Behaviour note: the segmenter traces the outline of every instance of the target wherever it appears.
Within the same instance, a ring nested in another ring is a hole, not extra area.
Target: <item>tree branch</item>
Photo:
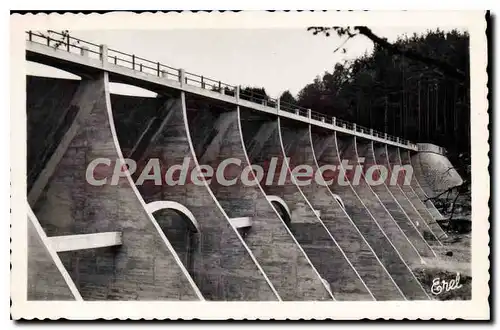
[[[332,29],[336,31],[339,36],[346,35],[353,37],[356,35],[361,34],[365,36],[391,53],[401,55],[413,60],[418,61],[427,65],[435,67],[440,70],[444,74],[459,80],[466,80],[466,74],[448,63],[439,59],[430,57],[414,51],[410,49],[404,49],[392,43],[388,42],[386,38],[379,37],[369,28],[365,26],[354,26],[352,29],[358,33],[354,33],[349,27],[308,27],[308,31],[312,30],[314,35],[321,33],[325,34],[328,38]]]
[[[447,75],[452,76],[458,79],[465,79],[466,77],[462,71],[457,69],[446,62],[438,59],[425,56],[420,53],[407,49],[403,49],[399,47],[394,44],[389,43],[386,38],[382,38],[374,34],[370,28],[363,26],[355,26],[354,28],[361,34],[367,37],[375,43],[378,44],[390,52],[394,54],[404,55],[406,57],[414,60],[419,61],[425,64],[439,68],[443,73]]]
[[[452,220],[453,216],[455,211],[456,203],[457,200],[460,195],[460,191],[458,191],[456,195],[452,204],[452,208],[449,218],[449,220]]]

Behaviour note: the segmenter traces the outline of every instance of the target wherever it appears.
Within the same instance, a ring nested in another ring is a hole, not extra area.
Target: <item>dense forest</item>
[[[376,39],[370,38],[374,43],[374,51],[355,59],[336,64],[331,72],[324,72],[322,76],[318,76],[294,97],[288,90],[281,95],[280,100],[293,103],[328,116],[333,116],[416,142],[430,142],[446,148],[449,156],[454,164],[468,163],[470,151],[469,52],[469,33],[455,30],[447,32],[435,30],[422,35],[403,36],[390,45],[384,38],[381,43]],[[365,38],[365,35],[354,35],[344,29],[335,30],[339,36]],[[263,88],[247,88],[259,93],[266,93]]]

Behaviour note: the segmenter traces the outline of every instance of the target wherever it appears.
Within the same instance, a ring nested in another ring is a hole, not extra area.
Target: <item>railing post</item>
[[[203,76],[201,76],[201,88],[204,89],[205,89],[205,85]]]
[[[279,111],[280,109],[280,98],[277,98],[276,105],[277,110]]]
[[[295,113],[296,115],[300,115],[300,110],[299,109],[295,109]]]
[[[80,49],[80,54],[81,56],[85,56],[87,57],[89,53],[89,51],[88,47],[84,46],[83,45]]]
[[[105,66],[106,68],[108,61],[108,46],[103,44],[104,45],[100,45],[100,56],[101,62],[104,68]]]
[[[132,55],[132,70],[135,70],[135,55]]]
[[[159,78],[160,76],[160,64],[161,63],[157,62],[157,74]]]
[[[388,140],[387,139],[387,133],[384,133],[384,139]]]
[[[356,131],[357,127],[357,126],[354,122],[353,124],[353,130]]]
[[[221,92],[221,80],[220,82],[219,80],[218,85],[219,92]]]
[[[28,31],[29,39],[29,41],[32,41],[32,31],[30,31],[32,30]]]
[[[311,118],[312,113],[311,109],[307,109],[307,115],[310,120]]]
[[[235,87],[235,97],[238,102],[240,98],[240,87],[239,85]]]
[[[70,37],[69,32],[66,36],[67,51],[70,52]]]
[[[332,125],[335,126],[336,126],[336,117],[332,117]]]
[[[179,81],[182,87],[184,85],[186,81],[185,80],[185,71],[184,69],[180,69],[178,70],[179,74]]]
[[[373,136],[373,129],[371,129],[369,131],[371,136],[372,134]]]

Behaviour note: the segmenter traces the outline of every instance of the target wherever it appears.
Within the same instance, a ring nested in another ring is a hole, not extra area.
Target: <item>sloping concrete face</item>
[[[32,219],[28,218],[28,271],[28,293],[27,300],[76,300],[61,272],[58,268],[42,238],[37,231]]]
[[[346,211],[354,222],[386,269],[407,299],[430,299],[423,289],[401,257],[399,253],[391,243],[386,234],[373,217],[364,204],[365,200],[358,193],[360,187],[367,188],[366,186],[362,186],[354,187],[349,181],[335,182],[331,190],[340,196],[346,205]],[[334,165],[341,166],[341,168],[346,174],[345,162],[354,166],[357,165],[357,157],[354,145],[355,142],[351,136],[341,137],[336,135],[335,146],[336,144],[336,160]],[[362,192],[365,198],[370,198],[369,192]],[[345,160],[344,164],[340,163],[342,159]]]
[[[184,219],[168,214],[155,213],[155,217],[169,240],[173,243],[174,247],[182,260],[191,259],[189,264],[185,265],[206,300],[240,300],[249,301],[278,299],[239,236],[230,224],[228,218],[217,203],[206,182],[194,183],[197,177],[202,181],[203,176],[197,168],[191,147],[183,110],[184,104],[183,96],[179,93],[177,97],[163,100],[163,104],[157,104],[157,110],[146,121],[152,124],[143,125],[144,131],[135,135],[148,141],[130,141],[128,146],[137,145],[147,146],[142,151],[133,153],[139,169],[145,169],[150,161],[160,160],[162,177],[161,182],[157,184],[153,179],[137,181],[141,176],[142,170],[137,171],[133,177],[142,196],[147,203],[162,201],[174,201],[183,205],[193,214],[199,226],[198,231],[191,234],[190,242],[186,242],[183,238],[186,234]],[[185,183],[169,184],[164,179],[167,169],[179,166],[178,177],[182,177],[180,167],[187,160],[185,168],[187,173]],[[134,108],[129,117],[138,117],[143,111],[154,105],[135,100],[131,103],[142,105]],[[120,141],[128,139],[129,126],[135,126],[134,122],[122,123],[122,130],[118,132]],[[113,109],[120,106],[120,113],[129,108],[123,99],[112,99]]]
[[[28,143],[27,154],[27,187],[29,191],[42,170],[59,144],[61,139],[76,115],[77,109],[72,105],[72,101],[81,97],[76,94],[79,89],[80,81],[76,80],[59,79],[33,76],[26,76],[27,128],[27,139]]]
[[[436,219],[441,219],[443,218],[432,202],[421,187],[415,175],[412,175],[410,185],[412,189],[418,197],[425,205],[432,218],[428,223],[431,228],[433,232],[439,239],[448,237],[447,235],[439,225],[436,221]],[[403,166],[407,165],[412,166],[409,152],[405,150],[400,150],[398,147],[398,156],[399,160]]]
[[[439,152],[437,146],[430,144],[420,144],[420,148],[425,149],[416,153],[411,156],[411,163],[413,167],[415,177],[427,196],[432,197],[437,196],[441,193],[446,191],[450,188],[458,186],[464,182],[447,157]],[[446,198],[446,194],[440,197]]]
[[[358,227],[360,220],[356,221],[349,210],[354,209],[365,210],[363,206],[350,187],[346,186],[337,186],[336,182],[332,182],[326,187],[316,185],[316,191],[308,194],[315,208],[321,209],[321,218],[328,228],[377,300],[403,300],[405,296],[385,267],[365,236],[367,232],[363,234]],[[317,165],[325,171],[324,178],[328,179],[326,174],[327,166],[333,166],[338,167],[340,163],[337,154],[335,136],[332,132],[320,131],[311,127],[311,142]],[[334,198],[332,193],[338,194],[347,209],[345,211]],[[354,214],[359,217],[370,217],[366,213]],[[328,200],[330,194],[330,202],[323,203]],[[283,140],[287,139],[283,133]],[[337,179],[334,175],[333,180]]]
[[[35,183],[33,187],[41,190],[40,194],[29,194],[32,208],[48,236],[83,234],[117,231],[122,233],[123,245],[116,247],[75,251],[58,253],[84,299],[91,300],[197,300],[201,297],[180,263],[177,261],[169,242],[161,235],[154,220],[144,210],[145,205],[127,174],[122,173],[115,186],[110,179],[116,162],[119,169],[123,161],[119,147],[110,108],[107,74],[103,73],[91,80],[82,80],[77,92],[81,97],[73,100],[70,106],[77,108],[77,114],[39,178],[43,176],[47,180],[45,185]],[[111,163],[94,169],[92,176],[100,179],[107,178],[105,185],[93,185],[86,181],[86,173],[89,163],[98,158],[109,159]]]
[[[249,166],[242,139],[239,123],[238,109],[223,109],[220,105],[216,104],[201,106],[197,103],[188,101],[188,120],[194,147],[200,164],[206,164],[215,169],[224,161],[231,158],[240,165],[228,165],[223,173],[226,179],[235,181],[226,185],[218,180],[212,179],[210,187],[227,215],[231,218],[250,217],[253,225],[243,232],[245,241],[269,279],[277,291],[282,300],[331,300],[332,296],[318,274],[296,242],[282,219],[267,199],[258,182],[251,178],[245,185],[242,176],[245,167]]]
[[[260,166],[265,169],[268,174],[261,182],[262,187],[268,196],[278,196],[286,203],[289,214],[283,215],[290,218],[289,226],[292,233],[322,277],[327,281],[336,300],[373,300],[373,297],[334,239],[320,219],[315,215],[314,210],[302,191],[291,178],[291,173],[284,158],[279,129],[279,119],[267,117],[247,109],[240,109],[240,115],[243,135],[246,148],[251,164]],[[323,201],[326,209],[331,208],[332,198],[329,194]],[[325,211],[320,209],[322,218]]]
[[[365,175],[364,171],[360,170],[359,181],[356,177],[355,171],[352,180],[352,186],[377,225],[387,238],[404,261],[408,264],[419,261],[421,256],[408,239],[398,224],[386,208],[379,197],[374,191],[372,186],[368,181],[370,175]],[[359,139],[353,137],[344,139],[345,145],[342,155],[343,159],[349,160],[349,165],[353,165],[355,170],[358,165],[362,169],[366,160],[373,164],[373,157],[369,146]],[[354,173],[351,169],[350,173]]]
[[[422,236],[430,246],[441,244],[437,237],[433,232],[429,225],[433,220],[424,204],[422,202],[417,196],[411,187],[411,179],[406,182],[401,171],[401,173],[393,184],[386,185],[396,199]],[[403,167],[399,159],[399,154],[397,148],[379,144],[374,144],[375,157],[378,164],[384,164],[392,170],[397,171]]]
[[[390,182],[395,180],[391,180],[391,176],[392,172],[390,167],[387,162],[379,165],[376,159],[373,142],[357,139],[358,162],[362,157],[364,160],[364,175],[365,181],[371,179],[373,182],[369,187],[383,205],[386,211],[389,213],[397,227],[391,226],[392,229],[401,231],[405,236],[393,243],[400,252],[401,250],[399,245],[405,245],[413,247],[413,250],[417,252],[419,256],[426,257],[431,257],[435,256],[429,245],[425,241],[401,205],[389,189],[389,186],[396,187],[396,182]],[[407,260],[411,263],[420,261],[418,260]],[[382,177],[380,175],[381,171],[387,174]],[[375,175],[380,176],[375,180]],[[388,232],[389,228],[385,230]]]

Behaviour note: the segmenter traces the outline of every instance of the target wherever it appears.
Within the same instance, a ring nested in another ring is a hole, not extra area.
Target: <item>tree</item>
[[[350,39],[358,35],[363,35],[369,38],[371,41],[387,50],[391,53],[401,55],[413,60],[419,61],[430,66],[434,66],[446,74],[457,79],[464,80],[466,77],[465,73],[461,70],[453,66],[449,63],[440,59],[428,56],[410,49],[402,47],[399,45],[388,42],[386,38],[379,37],[369,28],[365,26],[343,27],[322,27],[314,26],[308,28],[308,31],[313,31],[314,36],[322,32],[326,37],[330,36],[330,31],[334,30],[338,36],[347,37],[342,46]],[[339,46],[336,51],[340,48]]]
[[[297,100],[295,98],[288,89],[287,91],[283,92],[279,98],[280,99],[280,103],[283,104],[291,105],[293,106],[298,104]]]
[[[316,28],[315,34],[322,33],[328,36],[331,31],[345,38],[335,52],[345,46],[348,40],[362,34],[375,42],[373,52],[365,54],[355,59],[336,65],[331,72],[326,72],[307,85],[298,93],[298,104],[329,116],[333,116],[413,141],[433,143],[442,146],[448,150],[447,156],[464,180],[463,184],[449,189],[441,195],[431,197],[437,204],[441,204],[443,213],[453,219],[456,215],[456,202],[470,199],[470,164],[469,37],[467,33],[454,30],[446,33],[438,29],[421,35],[416,34],[399,38],[393,43],[388,43],[386,39],[375,35],[370,29],[359,27],[352,28]]]
[[[461,81],[445,74],[434,66],[409,58],[403,54],[391,52],[384,45],[376,44],[372,53],[367,53],[358,58],[337,64],[331,72],[326,72],[304,87],[298,94],[298,104],[329,116],[333,116],[413,141],[435,143],[448,149],[450,155],[457,155],[464,152],[468,153],[470,149],[469,62],[469,37],[467,33],[455,31],[444,32],[436,29],[425,34],[401,37],[392,44],[398,49],[404,49],[420,53],[421,57],[434,58],[451,65],[466,75],[465,80]]]

